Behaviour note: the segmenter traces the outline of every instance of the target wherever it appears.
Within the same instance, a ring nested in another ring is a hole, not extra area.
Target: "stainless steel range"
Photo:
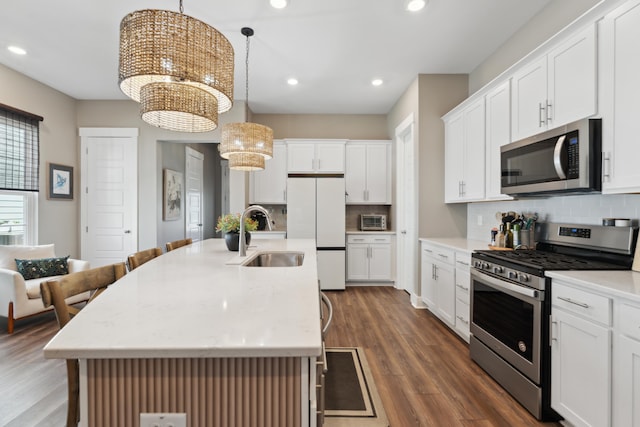
[[[551,371],[549,337],[549,319],[551,307],[552,282],[544,275],[547,270],[608,270],[631,269],[637,229],[630,227],[609,227],[573,224],[547,223],[538,225],[536,232],[537,250],[495,251],[477,251],[472,254],[471,287],[471,323],[470,354],[472,359],[486,371],[539,420],[553,420],[561,418],[550,408],[550,385]]]

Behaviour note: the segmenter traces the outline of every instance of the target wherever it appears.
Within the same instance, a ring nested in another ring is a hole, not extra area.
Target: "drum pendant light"
[[[123,18],[120,25],[119,72],[118,82],[121,89],[128,97],[141,104],[141,118],[151,125],[170,130],[186,132],[204,132],[214,130],[218,124],[218,114],[228,111],[233,105],[234,56],[233,47],[225,36],[212,27],[183,13],[183,6],[180,0],[180,12],[147,9],[133,12]]]
[[[264,125],[248,122],[242,123],[231,123],[223,125],[221,132],[221,142],[218,147],[222,158],[229,159],[229,166],[231,169],[252,171],[264,169],[266,159],[271,159],[273,154],[273,133],[272,129]],[[245,85],[246,105],[247,111],[249,108],[249,92],[248,88],[249,76],[249,56],[250,38],[254,33],[253,29],[246,27],[241,29],[241,33],[246,36],[246,58],[245,62],[246,70],[246,81]]]

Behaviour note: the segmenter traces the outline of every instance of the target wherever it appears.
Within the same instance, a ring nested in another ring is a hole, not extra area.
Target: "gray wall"
[[[551,37],[599,2],[601,0],[551,0],[547,6],[516,32],[501,46],[481,64],[469,74],[469,94],[474,93],[492,80],[508,68]]]
[[[42,116],[45,120],[40,123],[40,168],[38,206],[39,230],[38,240],[40,244],[55,243],[56,255],[78,257],[80,251],[79,232],[79,190],[78,179],[80,175],[78,133],[76,118],[76,100],[33,80],[0,64],[0,103]],[[74,167],[74,176],[75,180],[73,200],[47,200],[48,163],[55,163]]]
[[[302,114],[298,115],[286,114],[281,115],[265,114],[252,114],[252,121],[268,126],[274,130],[274,139],[295,138],[357,139],[390,139],[387,129],[385,115],[318,115]]]

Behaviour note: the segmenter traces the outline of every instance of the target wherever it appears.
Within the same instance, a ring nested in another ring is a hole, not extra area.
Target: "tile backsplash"
[[[495,218],[496,212],[514,211],[518,213],[538,213],[539,221],[550,222],[568,222],[582,224],[602,225],[602,218],[629,218],[633,220],[633,225],[637,226],[640,215],[640,195],[636,194],[612,195],[581,195],[559,196],[544,198],[533,198],[510,201],[504,201],[473,203],[467,204],[467,239],[490,241],[490,229],[498,224]]]

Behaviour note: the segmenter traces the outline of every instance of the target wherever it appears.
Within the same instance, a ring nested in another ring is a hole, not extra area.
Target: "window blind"
[[[0,104],[0,189],[8,190],[39,191],[39,123],[43,118],[38,116]]]

